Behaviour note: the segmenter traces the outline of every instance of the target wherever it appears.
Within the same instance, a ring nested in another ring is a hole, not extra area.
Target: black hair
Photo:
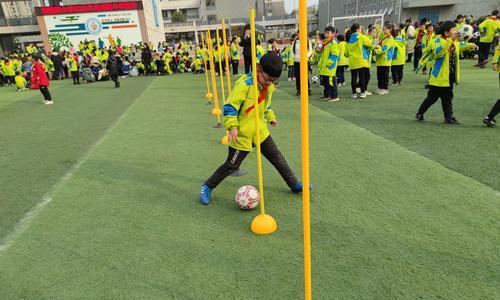
[[[327,26],[324,30],[324,32],[329,31],[333,33],[334,33],[336,32],[334,27],[332,26]]]
[[[295,33],[291,35],[291,39],[295,39],[297,37],[297,33],[296,35]]]
[[[277,40],[273,38],[272,37],[269,41],[268,39],[268,44],[271,44]]]
[[[420,24],[421,25],[425,25],[427,23],[428,19],[426,18],[422,18]]]
[[[17,76],[21,74],[21,72],[20,71],[16,71],[15,74]]]
[[[443,22],[438,28],[436,32],[439,35],[444,35],[445,33],[445,32],[449,31],[453,28],[456,27],[456,23],[453,21],[448,20],[448,21]]]
[[[345,36],[343,35],[337,35],[337,38],[338,42],[342,42],[345,41]]]
[[[456,18],[456,20],[461,19],[465,16],[461,15],[463,14],[459,14]]]
[[[498,16],[499,14],[499,10],[495,10],[492,12],[492,16]]]
[[[263,72],[272,77],[279,78],[282,72],[283,68],[283,62],[280,56],[278,55],[274,52],[268,52],[260,59],[260,63],[259,64]]]
[[[426,24],[425,28],[427,31],[430,27],[434,27],[435,26],[431,23],[427,24]]]

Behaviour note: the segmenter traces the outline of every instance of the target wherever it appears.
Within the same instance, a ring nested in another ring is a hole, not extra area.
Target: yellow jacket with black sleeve
[[[223,107],[224,123],[226,129],[237,128],[238,132],[238,141],[231,141],[230,146],[235,149],[243,151],[251,151],[254,145],[262,143],[270,134],[266,124],[277,119],[271,107],[271,101],[273,93],[275,89],[274,84],[264,89],[259,84],[258,93],[259,105],[260,141],[256,141],[254,100],[253,79],[251,73],[240,77],[236,82],[228,98],[226,103]]]
[[[376,59],[376,65],[379,66],[391,66],[392,62],[392,59],[394,51],[394,39],[391,34],[383,36],[379,43],[380,47],[380,48],[375,49]]]
[[[481,35],[480,40],[478,40],[482,43],[492,43],[498,30],[500,29],[499,21],[497,20],[496,16],[493,16],[488,18],[479,25],[479,31]]]
[[[322,52],[319,54],[321,63],[318,63],[318,67],[319,75],[324,76],[336,76],[337,65],[339,58],[340,50],[337,41],[332,37],[323,47]]]
[[[351,70],[363,68],[369,68],[371,57],[372,43],[370,39],[366,36],[361,33],[355,32],[350,37],[350,38],[347,42],[347,53],[349,60],[349,67]]]
[[[432,45],[432,52],[434,59],[434,65],[430,76],[429,83],[431,86],[444,87],[450,87],[450,47],[455,47],[455,74],[454,83],[458,84],[460,77],[460,53],[465,51],[475,49],[475,44],[463,42],[449,38],[440,37],[436,37]]]

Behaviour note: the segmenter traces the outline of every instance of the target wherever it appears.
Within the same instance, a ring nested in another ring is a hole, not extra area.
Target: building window
[[[215,15],[207,15],[207,19],[209,24],[215,24],[217,21],[217,16]]]
[[[206,7],[211,9],[215,8],[216,4],[215,6],[215,0],[206,0]]]

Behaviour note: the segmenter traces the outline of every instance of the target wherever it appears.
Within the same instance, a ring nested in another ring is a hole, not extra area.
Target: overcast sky
[[[298,8],[298,0],[284,0],[285,4],[285,8],[288,13],[292,11],[294,9]],[[318,0],[307,0],[307,2],[308,6],[315,5],[319,4],[318,3]]]

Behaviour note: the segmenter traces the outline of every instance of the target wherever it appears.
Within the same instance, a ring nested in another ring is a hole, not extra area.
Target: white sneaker
[[[336,97],[338,98],[331,98],[326,101],[328,102],[336,102],[340,101],[340,98]]]
[[[326,101],[330,99],[329,97],[323,97],[319,100],[322,101]]]
[[[297,78],[293,77],[293,81],[296,81],[296,79]]]
[[[288,78],[288,81],[292,81],[292,78]]]
[[[367,91],[365,91],[365,93],[368,97],[369,96],[373,95],[371,92]]]
[[[361,93],[361,89],[360,88],[356,88],[356,93],[359,93],[357,94]]]
[[[55,103],[51,100],[49,101],[45,101],[44,104],[46,105],[50,105]]]
[[[363,99],[367,97],[366,91],[365,93],[361,93],[359,96],[359,98],[362,98]]]
[[[353,99],[357,99],[359,97],[358,94],[354,94],[350,97]]]
[[[346,85],[345,81],[343,84],[342,82],[342,86],[346,86]]]
[[[46,100],[42,100],[42,102],[40,103],[44,104],[48,101]]]

